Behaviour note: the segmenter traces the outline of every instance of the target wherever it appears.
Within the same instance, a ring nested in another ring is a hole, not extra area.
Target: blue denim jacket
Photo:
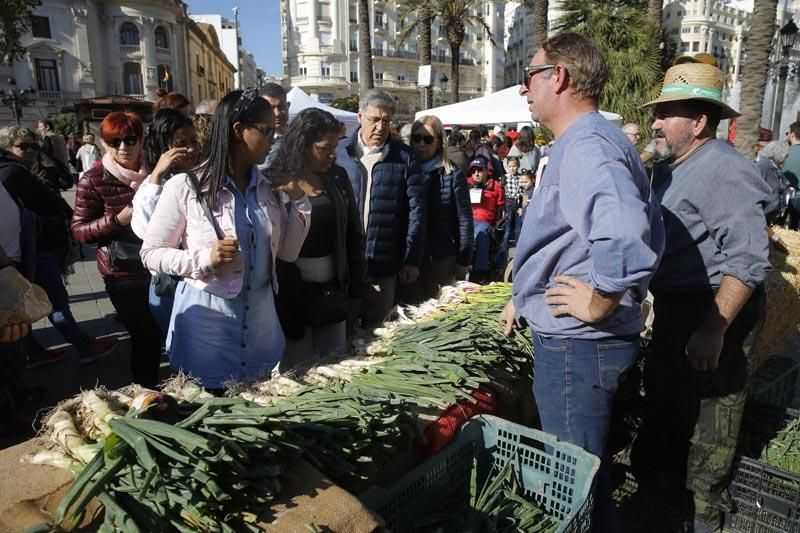
[[[640,303],[646,295],[647,285],[658,265],[664,246],[664,230],[659,205],[652,195],[646,173],[636,150],[619,128],[605,119],[597,112],[588,112],[576,119],[553,146],[547,167],[527,209],[515,258],[513,299],[518,311],[538,333],[549,336],[594,339],[633,334],[641,329]],[[555,286],[554,277],[566,274],[581,280],[606,293],[625,291],[625,295],[610,316],[596,324],[588,324],[570,316],[553,317],[552,308],[544,302],[544,290]]]

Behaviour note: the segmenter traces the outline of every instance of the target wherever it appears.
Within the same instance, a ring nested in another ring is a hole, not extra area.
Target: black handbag
[[[303,282],[306,296],[306,321],[309,326],[316,327],[337,323],[346,320],[348,316],[348,300],[346,292],[340,287],[338,281],[323,283]]]
[[[154,293],[161,298],[169,297],[173,297],[178,283],[182,278],[179,276],[174,276],[161,272],[160,272],[152,276],[152,281],[154,289]]]
[[[111,242],[108,247],[110,264],[116,269],[125,272],[131,272],[142,269],[143,265],[140,256],[140,252],[143,241],[131,233],[124,236]]]

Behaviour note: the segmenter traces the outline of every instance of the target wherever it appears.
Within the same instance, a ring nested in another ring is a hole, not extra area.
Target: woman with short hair
[[[149,273],[144,267],[139,257],[141,242],[131,228],[133,210],[132,203],[135,192],[147,176],[142,148],[144,125],[138,116],[131,112],[110,112],[103,120],[98,131],[106,151],[100,164],[85,172],[78,183],[71,226],[73,235],[83,244],[97,244],[97,266],[105,284],[105,289],[121,321],[131,336],[130,368],[135,382],[146,387],[154,387],[158,384],[161,353],[161,332],[149,312],[148,301]]]

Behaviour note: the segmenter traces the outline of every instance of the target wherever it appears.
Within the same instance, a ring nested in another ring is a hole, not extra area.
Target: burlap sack
[[[22,323],[33,323],[48,315],[52,310],[51,304],[44,290],[37,285],[32,284],[15,269],[10,267],[0,269],[0,293],[2,297],[0,301],[0,326]]]

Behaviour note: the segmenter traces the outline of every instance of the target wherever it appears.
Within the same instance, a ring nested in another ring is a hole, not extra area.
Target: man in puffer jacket
[[[361,100],[358,116],[360,127],[348,140],[344,150],[336,162],[346,169],[354,191],[365,230],[365,255],[367,262],[367,287],[359,314],[363,327],[370,328],[380,325],[394,306],[398,276],[401,283],[412,283],[417,279],[424,252],[426,214],[423,176],[410,148],[399,142],[389,138],[391,121],[395,110],[395,99],[385,91],[373,89]]]

